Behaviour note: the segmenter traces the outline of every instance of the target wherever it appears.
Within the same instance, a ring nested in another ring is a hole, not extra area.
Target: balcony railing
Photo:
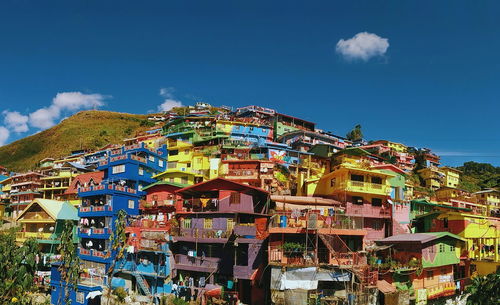
[[[107,228],[78,228],[78,232],[81,234],[86,234],[101,235],[110,234],[111,232],[111,230],[110,229],[106,227]]]
[[[96,257],[103,258],[108,258],[108,252],[104,251],[100,251],[92,249],[89,249],[79,248],[79,250],[78,250],[80,255],[84,255]]]
[[[271,219],[270,226],[272,228],[297,228],[320,229],[358,229],[360,230],[364,228],[364,218],[362,217],[337,214],[330,216],[319,215],[319,212],[312,211],[298,217],[292,217],[292,212],[282,212],[280,211],[275,213]]]
[[[136,189],[125,186],[116,185],[112,184],[106,184],[108,183],[104,184],[101,184],[93,186],[87,187],[81,187],[78,189],[79,193],[83,193],[88,192],[103,190],[107,189],[108,190],[114,190],[129,193],[134,194],[138,193]]]
[[[213,270],[217,269],[221,260],[220,258],[208,257],[203,258],[201,257],[194,257],[186,255],[178,254],[177,253],[174,257],[176,266],[178,268],[183,266],[187,267],[191,267],[203,269],[213,269]]]
[[[97,206],[85,206],[87,207],[81,206],[79,208],[79,212],[81,213],[100,212],[113,211],[113,209],[111,205],[109,205],[105,204],[107,205]]]
[[[171,234],[178,237],[197,238],[202,238],[221,239],[225,239],[229,238],[232,232],[225,230],[208,229],[188,228],[182,228],[179,230],[178,228],[171,230]]]
[[[32,238],[48,240],[53,239],[51,238],[53,233],[37,232],[16,232],[16,238],[23,239]]]
[[[360,257],[358,253],[354,252],[338,252],[332,253],[326,249],[322,249],[315,251],[310,249],[297,252],[288,252],[284,250],[282,246],[278,245],[279,246],[268,246],[269,262],[274,263],[290,265],[308,265],[323,264],[343,266],[352,266],[360,263]]]

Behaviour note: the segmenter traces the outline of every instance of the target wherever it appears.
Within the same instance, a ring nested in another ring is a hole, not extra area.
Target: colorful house
[[[20,243],[24,242],[27,238],[34,238],[38,240],[43,257],[44,267],[49,269],[52,256],[57,255],[57,246],[60,242],[60,237],[64,227],[64,222],[67,220],[73,221],[75,225],[74,229],[76,236],[76,225],[78,220],[77,209],[67,202],[44,199],[39,198],[34,200],[17,216],[16,220],[21,226],[21,231],[16,233],[16,241]],[[73,241],[77,244],[77,238]]]
[[[12,210],[12,214],[13,218],[17,218],[20,212],[31,202],[35,199],[41,197],[42,193],[38,190],[42,185],[41,179],[43,175],[37,172],[33,172],[29,172],[15,175],[10,178],[12,178],[10,186],[10,206]]]
[[[425,294],[427,300],[454,295],[456,287],[456,275],[453,271],[460,262],[460,258],[461,252],[464,246],[464,239],[458,236],[448,232],[435,232],[433,233],[423,233],[394,235],[381,240],[376,241],[377,246],[391,246],[382,250],[377,253],[378,259],[376,260],[379,265],[381,270],[382,278],[400,290],[404,289],[412,290],[414,295],[420,295]]]
[[[78,286],[78,291],[72,291],[71,296],[73,300],[80,300],[82,304],[88,305],[91,299],[86,297],[98,293],[108,282],[108,272],[116,254],[110,247],[109,237],[114,228],[118,214],[122,209],[128,215],[139,215],[139,199],[146,194],[141,189],[154,182],[152,176],[159,172],[164,171],[166,166],[166,152],[165,147],[156,150],[148,148],[144,143],[111,149],[106,160],[101,160],[97,169],[104,172],[104,177],[100,184],[92,186],[78,188],[78,194],[82,201],[78,214],[80,218],[80,224],[78,230],[79,241],[78,252],[84,273],[81,274]],[[60,295],[61,283],[55,283],[52,293],[52,302],[56,303]],[[58,271],[53,269],[53,278],[59,278],[54,272]]]
[[[486,189],[488,190],[484,190],[474,193],[475,197],[476,196],[478,203],[483,205],[487,207],[487,216],[496,217],[500,217],[500,191],[495,189]]]
[[[44,199],[59,200],[66,200],[65,191],[70,187],[71,183],[75,177],[82,173],[90,171],[86,167],[78,163],[72,162],[60,162],[55,164],[53,168],[47,173],[47,176],[42,177],[41,180],[42,184],[39,189]]]
[[[259,275],[265,265],[264,256],[264,242],[267,236],[266,229],[268,208],[269,204],[268,193],[260,189],[220,178],[212,180],[181,189],[176,192],[182,197],[182,210],[177,209],[176,216],[178,223],[178,227],[171,227],[174,242],[172,250],[175,254],[175,259],[173,267],[174,281],[181,290],[187,287],[194,287],[195,299],[206,299],[208,295],[216,291],[220,294],[222,288],[227,299],[231,299],[231,303],[238,300],[246,304],[263,304],[264,294]]]
[[[171,223],[174,216],[178,195],[174,192],[185,186],[163,181],[159,181],[147,186],[142,189],[147,193],[145,199],[140,201],[140,214],[130,218],[129,225],[126,229],[129,248],[124,258],[116,263],[115,286],[120,286],[144,296],[154,296],[158,299],[161,295],[171,293],[171,271],[174,258],[169,243],[169,238]]]
[[[333,156],[331,172],[324,175],[319,181],[316,189],[315,196],[320,196],[333,198],[343,203],[346,215],[364,217],[364,226],[368,233],[364,242],[369,242],[389,236],[391,231],[391,226],[390,221],[392,208],[389,202],[390,194],[392,190],[389,180],[397,175],[393,173],[372,167],[380,163],[364,150],[357,148],[349,148]]]
[[[63,195],[64,199],[72,204],[77,207],[81,205],[81,200],[78,196],[78,190],[81,188],[91,187],[99,185],[102,181],[104,177],[104,171],[96,171],[94,172],[90,172],[78,175],[72,181],[69,187],[65,191]]]
[[[455,168],[449,167],[441,167],[440,166],[439,171],[444,174],[443,186],[447,187],[456,188],[458,187],[460,180],[461,171]]]
[[[447,231],[457,235],[464,239],[466,243],[461,255],[464,262],[462,273],[468,276],[472,275],[476,273],[482,275],[495,272],[500,264],[500,257],[499,253],[500,247],[500,237],[498,234],[500,227],[500,219],[495,217],[489,217],[479,214],[473,214],[471,209],[467,209],[451,207],[447,208],[443,207],[438,207],[432,212],[416,217],[416,227],[419,232],[434,232]]]
[[[431,166],[431,167],[424,168],[418,171],[419,175],[421,176],[424,181],[424,186],[433,190],[439,189],[442,186],[445,175],[439,170],[439,168]]]

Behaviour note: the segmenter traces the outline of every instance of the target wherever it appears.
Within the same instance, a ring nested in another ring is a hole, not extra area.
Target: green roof
[[[33,204],[37,204],[50,216],[55,220],[74,220],[78,221],[79,219],[78,215],[78,211],[73,205],[66,201],[61,201],[45,199],[35,199],[29,204],[17,218],[16,220],[20,219],[26,211],[28,211]]]
[[[145,187],[142,188],[142,190],[146,190],[152,187],[159,185],[168,185],[180,188],[185,188],[183,187],[189,186],[189,184],[185,184],[172,182],[164,181],[157,181],[157,182],[150,184]]]
[[[423,199],[414,199],[416,200],[412,200],[411,203],[421,204],[431,206],[433,206],[445,208],[457,210],[468,211],[472,211],[471,209],[467,208],[456,207],[452,206],[434,203],[428,202],[427,200]]]

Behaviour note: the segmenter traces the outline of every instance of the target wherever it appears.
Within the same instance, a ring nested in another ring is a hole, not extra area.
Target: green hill
[[[56,158],[66,156],[72,151],[82,149],[96,149],[104,146],[110,143],[115,144],[123,143],[123,139],[134,136],[137,132],[143,131],[153,124],[147,120],[147,115],[140,115],[103,111],[82,111],[64,120],[57,125],[51,128],[1,147],[0,148],[0,165],[4,166],[13,171],[24,171],[35,168],[40,160],[47,157],[51,157]]]

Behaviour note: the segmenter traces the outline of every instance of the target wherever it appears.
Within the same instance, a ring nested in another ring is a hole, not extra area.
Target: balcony
[[[269,233],[300,233],[306,230],[318,230],[319,233],[324,234],[332,233],[333,234],[347,233],[351,235],[365,235],[364,226],[364,218],[357,216],[350,216],[339,214],[335,214],[332,216],[328,216],[320,215],[319,212],[313,211],[298,217],[292,217],[292,212],[286,212],[278,211],[271,219],[269,226]],[[357,232],[353,230],[360,230]]]
[[[382,195],[388,195],[391,189],[384,184],[380,184],[367,182],[357,181],[353,181],[349,180],[349,181],[340,184],[335,188],[337,189],[349,192],[367,193],[371,194]]]
[[[103,193],[108,193],[108,191],[114,191],[131,194],[136,194],[139,192],[135,189],[130,187],[112,184],[104,183],[106,184],[101,184],[93,186],[87,187],[80,187],[78,190],[79,196],[82,197],[96,195],[98,194],[90,194],[90,193],[97,192],[99,194]]]
[[[89,287],[101,287],[107,285],[107,276],[95,275],[88,273],[81,273],[79,282],[78,283],[79,285]]]
[[[104,237],[110,234],[111,232],[110,228],[106,228],[78,228],[78,233],[82,235],[100,235]]]
[[[309,266],[320,264],[339,266],[347,267],[359,264],[361,260],[359,254],[355,252],[338,252],[332,253],[326,249],[318,250],[319,251],[310,250],[292,253],[284,251],[283,246],[277,245],[279,246],[268,246],[269,260],[269,264]]]
[[[204,243],[224,243],[228,240],[232,233],[232,231],[211,229],[186,228],[182,228],[180,229],[172,230],[171,233],[174,237],[174,241],[184,241],[191,242],[196,241]]]
[[[256,234],[256,229],[255,224],[251,223],[253,224],[245,225],[240,224],[234,226],[234,234],[236,235],[245,237],[246,236],[251,238],[255,238]]]
[[[90,249],[85,249],[80,247],[78,250],[80,255],[96,257],[97,258],[105,259],[109,258],[108,252],[106,251],[101,251]]]
[[[229,169],[225,176],[226,179],[243,180],[254,180],[259,179],[259,176],[258,169]]]
[[[52,235],[55,233],[36,232],[16,232],[16,239],[21,240],[32,238],[43,240],[52,240]]]
[[[174,256],[175,264],[175,268],[177,269],[194,271],[205,272],[213,272],[217,270],[221,261],[221,258],[207,257],[204,258],[200,257],[192,257],[187,255],[177,254]]]
[[[346,207],[346,213],[350,215],[361,215],[365,217],[376,218],[391,218],[391,207],[383,203],[382,206],[374,206],[369,203],[360,204],[356,204],[348,202]]]
[[[96,212],[112,212],[113,210],[112,206],[107,204],[106,205],[98,206],[85,206],[87,207],[81,206],[79,208],[79,214],[91,213]]]

